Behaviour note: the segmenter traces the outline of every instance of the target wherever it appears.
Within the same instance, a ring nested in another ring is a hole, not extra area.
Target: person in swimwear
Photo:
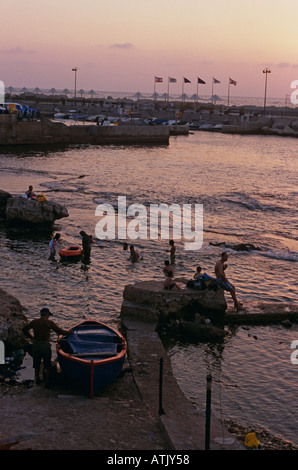
[[[168,273],[167,277],[164,282],[164,289],[167,290],[177,290],[181,291],[182,290],[173,279],[173,272],[170,270]]]
[[[54,258],[56,254],[56,247],[59,242],[61,238],[61,237],[60,233],[56,233],[56,234],[52,239],[49,244],[50,254],[50,258]]]
[[[236,290],[234,286],[230,283],[226,277],[225,272],[227,265],[225,264],[228,259],[228,255],[227,252],[223,252],[220,259],[216,262],[215,267],[215,273],[217,281],[220,287],[229,292],[230,292],[231,295],[234,302],[234,305],[237,310],[243,310],[242,304],[238,301],[236,294]]]
[[[202,269],[201,266],[198,266],[196,270],[196,272],[193,277],[194,279],[198,279],[199,277],[200,275],[201,277],[202,271],[201,273]]]
[[[34,191],[33,192],[33,187],[31,184],[28,189],[25,194],[26,194],[28,199],[36,199],[36,195]]]
[[[130,260],[133,262],[137,262],[140,258],[140,257],[139,253],[135,250],[134,245],[130,245]]]
[[[172,265],[175,264],[176,248],[174,240],[170,240],[169,243],[171,247],[169,250],[166,251],[170,252],[170,260]]]
[[[163,271],[166,276],[167,276],[169,271],[174,272],[174,267],[170,265],[170,264],[169,260],[165,260],[164,262],[164,266]]]

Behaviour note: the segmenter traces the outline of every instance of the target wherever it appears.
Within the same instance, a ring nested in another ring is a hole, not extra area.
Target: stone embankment
[[[224,291],[220,288],[215,289],[209,288],[202,290],[197,290],[185,287],[182,291],[166,291],[163,287],[163,282],[151,280],[136,283],[125,287],[123,294],[123,301],[121,309],[121,316],[136,321],[155,323],[157,329],[176,331],[189,339],[204,340],[220,340],[225,336],[226,332],[225,326],[240,325],[259,325],[280,324],[287,328],[298,321],[298,306],[294,304],[266,302],[250,302],[249,305],[245,305],[243,310],[239,311],[229,307],[226,301]],[[181,279],[182,284],[186,284],[187,280]]]
[[[0,145],[64,144],[98,144],[102,145],[113,144],[169,144],[170,128],[167,126],[140,126],[136,125],[122,126],[113,125],[109,126],[99,126],[93,123],[75,122],[70,120],[67,124],[63,122],[56,121],[43,117],[38,121],[29,122],[27,121],[18,121],[15,115],[0,115]]]
[[[185,287],[187,280],[183,278],[174,280],[184,286],[183,290],[179,291],[168,291],[164,289],[162,281],[145,281],[125,286],[123,294],[123,301],[121,309],[121,316],[130,318],[139,321],[156,323],[157,329],[164,328],[172,328],[179,329],[182,334],[194,333],[198,339],[218,339],[223,337],[225,333],[223,329],[215,325],[222,322],[227,306],[223,290],[220,288],[215,289],[207,288],[203,290],[198,290]],[[214,324],[210,323],[210,318],[213,320]]]

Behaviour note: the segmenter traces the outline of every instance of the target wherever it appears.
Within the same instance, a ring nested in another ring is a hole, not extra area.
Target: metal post
[[[271,70],[269,68],[265,68],[263,71],[264,74],[266,74],[265,77],[265,86],[264,103],[264,116],[266,113],[266,105],[267,89],[267,77],[268,73],[271,73]]]
[[[206,413],[205,434],[205,450],[210,450],[210,429],[211,409],[211,387],[212,379],[211,375],[208,375],[206,379],[207,379],[207,383],[206,402]]]
[[[163,409],[162,406],[162,386],[163,368],[163,358],[160,358],[160,365],[159,382],[159,415],[165,414]]]
[[[75,106],[76,108],[76,79],[78,67],[75,67],[71,70],[75,72],[75,81],[74,90]]]

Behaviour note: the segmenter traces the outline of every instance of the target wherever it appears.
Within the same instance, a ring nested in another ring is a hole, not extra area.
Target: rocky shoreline
[[[265,429],[259,429],[257,428],[252,431],[251,427],[247,427],[238,423],[231,419],[224,419],[223,423],[226,427],[239,441],[244,442],[247,433],[254,432],[260,444],[256,450],[277,450],[281,451],[288,450],[298,450],[298,446],[296,446],[289,441],[285,440],[281,437],[271,433]]]

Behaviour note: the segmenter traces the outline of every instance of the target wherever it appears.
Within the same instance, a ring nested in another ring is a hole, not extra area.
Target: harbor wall
[[[84,123],[72,123],[56,122],[46,118],[42,117],[40,121],[18,121],[15,115],[0,115],[0,145],[50,144],[54,143],[65,144],[169,144],[170,129],[165,126],[140,126],[136,125],[124,126],[99,126],[94,124]]]

